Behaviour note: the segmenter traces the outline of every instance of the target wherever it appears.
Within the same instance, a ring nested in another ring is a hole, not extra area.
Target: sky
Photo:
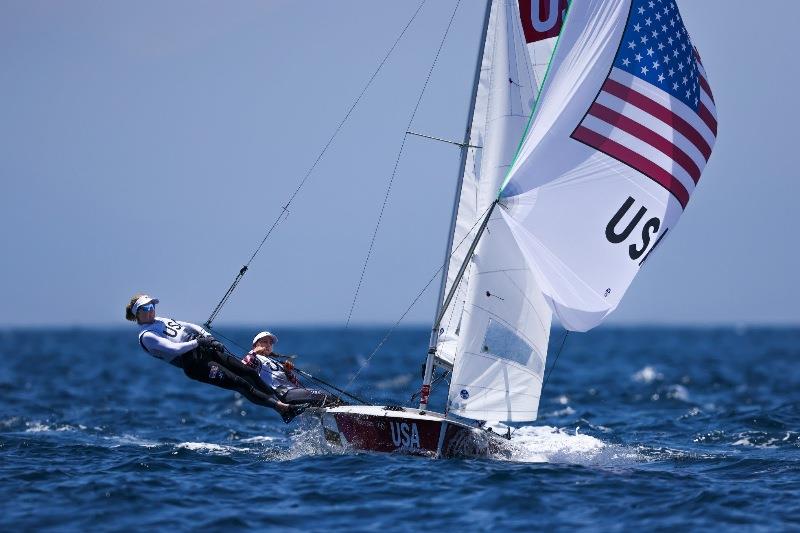
[[[0,327],[123,325],[124,306],[133,293],[143,291],[161,298],[160,314],[202,323],[259,242],[420,2],[379,0],[143,1],[139,2],[2,0],[0,4],[0,289],[6,300],[0,308]],[[681,12],[708,71],[718,107],[720,131],[715,151],[682,219],[635,280],[609,324],[798,324],[800,254],[796,234],[798,179],[794,127],[800,120],[795,94],[800,76],[793,54],[800,1],[776,0],[760,19],[745,0],[679,0]],[[219,317],[217,324],[344,324],[407,123],[456,0],[429,0],[297,197]],[[393,324],[432,276],[443,260],[459,162],[457,147],[411,137],[402,156],[352,318],[354,324]],[[463,137],[483,14],[483,1],[462,0],[411,129],[451,140]],[[405,324],[429,324],[433,317],[438,280],[406,317]]]

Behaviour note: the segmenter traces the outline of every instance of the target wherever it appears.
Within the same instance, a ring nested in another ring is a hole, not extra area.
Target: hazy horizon
[[[594,329],[674,329],[678,330],[711,329],[774,329],[779,330],[800,328],[800,321],[774,322],[707,323],[669,322],[624,322],[609,320]],[[281,329],[288,330],[313,329],[328,329],[339,331],[379,330],[388,332],[394,325],[389,323],[352,323],[347,327],[342,323],[274,323],[269,324],[247,323],[229,323],[224,321],[213,325],[212,332],[222,330],[251,330],[255,333],[267,329],[279,335]],[[110,322],[90,324],[86,323],[74,324],[63,323],[45,324],[21,324],[10,326],[0,326],[0,332],[47,329],[48,330],[82,330],[86,329],[109,330],[135,330],[138,326],[133,322],[117,323]],[[404,321],[394,329],[423,329],[427,330],[431,327],[430,323]],[[554,321],[553,331],[565,331],[561,325]],[[572,334],[582,334],[577,331]]]

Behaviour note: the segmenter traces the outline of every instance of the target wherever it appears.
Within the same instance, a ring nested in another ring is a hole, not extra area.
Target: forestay
[[[531,125],[501,195],[502,213],[549,303],[561,321],[570,330],[585,331],[599,324],[618,304],[643,262],[674,226],[685,209],[713,148],[717,129],[715,105],[702,63],[673,0],[585,0],[572,3]]]
[[[473,419],[513,421],[528,421],[536,418],[549,336],[551,313],[526,262],[499,211],[495,210],[472,258],[470,264],[442,321],[438,356],[454,363],[448,402],[448,412]],[[518,4],[515,0],[495,0],[492,5],[470,141],[483,149],[470,149],[459,202],[454,243],[474,240],[474,235],[467,235],[495,200],[500,186],[508,171],[530,116],[536,89]],[[451,259],[447,290],[451,285],[466,253],[467,246],[462,246]]]

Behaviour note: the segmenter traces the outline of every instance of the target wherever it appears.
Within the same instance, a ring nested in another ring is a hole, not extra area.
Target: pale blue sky
[[[158,2],[0,0],[0,250],[1,325],[121,324],[125,301],[134,291],[145,290],[162,298],[161,311],[186,320],[204,321],[419,2],[415,1],[343,0],[182,1]],[[610,323],[798,323],[800,254],[796,235],[798,180],[794,127],[800,120],[795,94],[800,76],[794,57],[800,2],[777,0],[762,17],[745,0],[681,0],[679,5],[711,78],[719,110],[720,135],[715,152],[681,222],[632,285]],[[414,25],[295,202],[288,220],[278,229],[223,312],[218,323],[285,324],[344,323],[403,131],[455,0],[429,0]],[[355,323],[387,323],[395,320],[442,261],[458,166],[457,148],[418,139],[409,139],[354,315]],[[444,137],[459,138],[463,132],[484,2],[463,0],[413,129]],[[436,284],[408,317],[409,323],[430,323]]]

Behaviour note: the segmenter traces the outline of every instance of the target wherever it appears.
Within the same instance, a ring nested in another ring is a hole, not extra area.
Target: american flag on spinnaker
[[[716,106],[702,63],[673,0],[632,0],[623,38],[609,74],[596,98],[583,119],[572,134],[572,138],[592,147],[639,171],[669,191],[685,208],[711,153],[717,135]]]

